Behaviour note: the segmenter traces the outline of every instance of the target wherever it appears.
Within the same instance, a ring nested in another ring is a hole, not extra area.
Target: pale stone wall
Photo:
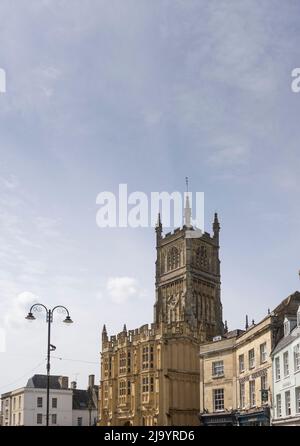
[[[271,316],[266,318],[260,323],[249,328],[246,333],[237,339],[236,350],[236,365],[238,385],[238,403],[237,405],[239,409],[251,409],[250,396],[250,381],[255,381],[255,402],[254,407],[261,407],[265,404],[271,404],[272,388],[272,364],[270,356],[272,345]],[[268,394],[268,401],[262,403],[261,375],[266,375]],[[240,389],[240,382],[245,382],[245,402],[244,406],[241,406],[239,391]],[[262,363],[260,356],[260,347],[262,344],[266,344],[266,360]],[[245,370],[240,373],[239,370],[239,355],[244,355]],[[250,369],[249,362],[249,351],[254,349],[254,367]]]
[[[209,412],[214,412],[214,408],[213,393],[214,389],[224,389],[224,406],[228,409],[234,409],[236,406],[236,366],[234,346],[235,338],[233,339],[225,339],[200,346],[200,412],[208,411]],[[220,376],[213,376],[213,363],[218,361],[223,361],[224,373]]]
[[[114,344],[107,340],[102,354],[100,400],[100,425],[111,425],[115,426],[127,424],[140,425],[174,425],[179,424],[197,425],[199,409],[199,392],[198,343],[196,339],[186,337],[183,325],[177,333],[178,323],[165,332],[163,327],[148,329],[144,326],[134,335],[123,333],[119,334]],[[149,351],[149,367],[143,367],[143,353],[145,348]],[[148,379],[147,386],[147,392],[143,392],[143,379]],[[123,364],[120,358],[127,358],[126,370],[122,370]],[[125,395],[120,386],[121,382],[125,383],[126,390]],[[128,368],[128,353],[130,353],[130,365]]]
[[[200,409],[201,413],[208,411],[210,414],[214,412],[213,389],[224,389],[224,410],[239,410],[241,411],[261,408],[266,405],[271,405],[272,393],[272,372],[270,354],[272,349],[273,335],[273,320],[272,316],[268,316],[258,324],[250,326],[245,332],[231,338],[205,344],[200,347]],[[224,375],[219,377],[213,377],[212,372],[212,364],[217,361],[223,361],[224,369]],[[268,399],[262,402],[262,376],[266,376],[266,382],[265,386],[268,391]],[[250,381],[255,382],[255,401],[250,402]],[[243,403],[241,403],[240,390],[241,383],[245,383]],[[254,362],[249,367],[249,351],[254,351]],[[239,358],[244,354],[244,368],[240,371],[240,363]],[[261,359],[261,346],[265,344],[265,355]]]

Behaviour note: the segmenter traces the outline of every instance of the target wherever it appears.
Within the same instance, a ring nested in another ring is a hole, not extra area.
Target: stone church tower
[[[127,330],[126,325],[117,336],[108,337],[105,325],[102,332],[102,340],[99,424],[108,426],[133,425],[158,425],[163,426],[198,425],[199,401],[199,344],[223,333],[222,310],[220,295],[219,225],[217,213],[214,218],[212,236],[191,226],[191,209],[187,197],[185,208],[185,225],[164,236],[160,216],[156,228],[156,298],[154,308],[154,321],[150,326],[146,325],[134,330]]]
[[[192,228],[189,217],[190,208],[187,200],[187,207],[185,208],[186,220],[185,226],[163,237],[160,216],[156,229],[156,247],[157,251],[156,270],[156,302],[154,306],[154,323],[161,323],[186,322],[198,335],[200,341],[210,339],[214,336],[223,334],[222,309],[220,297],[220,271],[219,248],[219,235],[220,227],[216,213],[213,225],[213,238],[207,233],[202,234],[199,230]]]

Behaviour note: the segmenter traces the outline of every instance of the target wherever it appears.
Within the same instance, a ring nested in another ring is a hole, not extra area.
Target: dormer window
[[[286,318],[285,317],[284,324],[284,336],[288,336],[290,333],[290,321]]]
[[[286,316],[284,320],[284,336],[288,336],[291,332],[298,324],[298,317],[299,313],[297,311],[297,319],[295,315],[291,316]]]

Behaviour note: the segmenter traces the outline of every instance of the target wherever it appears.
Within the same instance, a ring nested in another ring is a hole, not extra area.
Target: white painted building
[[[87,390],[82,390],[76,389],[76,384],[72,383],[71,389],[68,385],[68,378],[60,376],[50,376],[50,395],[49,426],[73,426],[71,425],[84,426],[93,425],[97,417],[97,408],[98,388],[94,384],[94,378],[92,374],[89,378],[89,386]],[[10,392],[6,393],[1,396],[2,408],[2,422],[3,426],[46,426],[46,395],[47,375],[35,375],[29,379],[26,386]]]
[[[286,316],[284,322],[284,336],[272,352],[273,378],[273,398],[272,421],[272,425],[300,425],[300,305],[296,314]]]

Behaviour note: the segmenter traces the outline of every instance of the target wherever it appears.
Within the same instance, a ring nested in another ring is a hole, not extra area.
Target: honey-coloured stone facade
[[[199,347],[201,343],[210,340],[215,336],[224,334],[220,293],[219,224],[216,213],[212,236],[188,225],[163,236],[160,217],[156,229],[156,297],[154,307],[154,321],[150,326],[146,325],[134,330],[127,330],[126,326],[117,336],[108,336],[105,326],[102,333],[101,375],[99,424],[104,426],[141,425],[153,426],[192,425],[199,425]]]

